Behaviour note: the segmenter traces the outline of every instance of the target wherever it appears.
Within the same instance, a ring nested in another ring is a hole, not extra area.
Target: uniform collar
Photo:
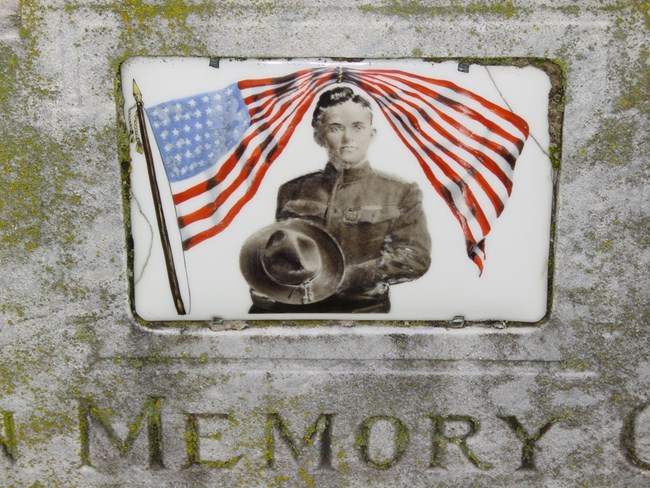
[[[330,162],[327,163],[324,172],[324,176],[328,179],[341,179],[343,183],[348,183],[361,178],[369,174],[373,171],[368,161],[366,161],[355,168],[339,170]]]

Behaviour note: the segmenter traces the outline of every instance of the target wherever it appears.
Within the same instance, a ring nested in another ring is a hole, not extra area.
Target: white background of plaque
[[[226,319],[337,319],[449,320],[461,314],[468,320],[503,320],[535,322],[546,314],[548,258],[552,196],[552,170],[548,154],[549,139],[547,113],[550,84],[547,74],[535,68],[471,65],[469,73],[459,72],[455,61],[434,64],[413,60],[385,61],[377,60],[353,64],[361,67],[398,68],[455,83],[515,112],[529,123],[530,135],[516,164],[511,198],[486,239],[486,258],[482,277],[466,253],[461,228],[446,205],[426,179],[416,160],[401,142],[372,100],[377,135],[369,150],[369,160],[373,168],[397,175],[420,186],[432,241],[432,265],[420,280],[391,286],[391,312],[387,314],[247,314],[251,304],[248,286],[239,270],[239,251],[244,240],[254,232],[274,221],[277,191],[280,185],[293,178],[322,169],[326,162],[326,151],[314,143],[310,124],[312,109],[308,111],[283,152],[268,171],[258,192],[225,231],[183,253],[168,185],[153,135],[149,132],[163,201],[183,295],[189,314],[182,317],[177,315],[171,298],[155,218],[144,157],[131,144],[132,178],[131,220],[134,250],[135,311],[145,320],[209,320],[214,317]],[[328,61],[238,61],[222,60],[218,69],[210,67],[208,58],[133,58],[122,66],[122,83],[125,100],[125,115],[133,104],[132,79],[136,80],[142,92],[145,107],[174,99],[220,89],[240,80],[288,74],[306,66],[347,64]]]

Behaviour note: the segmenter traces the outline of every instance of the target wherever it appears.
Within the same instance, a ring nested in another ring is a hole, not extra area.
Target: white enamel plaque
[[[131,134],[130,215],[133,244],[133,283],[136,315],[150,321],[233,319],[343,319],[447,321],[459,316],[470,321],[493,320],[536,322],[546,316],[549,248],[553,185],[549,151],[548,98],[551,83],[545,71],[532,67],[470,65],[460,71],[458,61],[435,63],[413,60],[368,60],[354,63],[326,60],[210,60],[206,58],[134,58],[123,64],[121,75],[125,114]]]

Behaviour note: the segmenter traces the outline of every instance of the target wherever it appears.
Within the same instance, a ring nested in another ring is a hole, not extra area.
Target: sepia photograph
[[[123,64],[121,77],[132,158],[130,186],[135,313],[147,321],[238,319],[378,319],[442,321],[455,319],[536,322],[546,315],[552,186],[547,113],[550,84],[547,74],[534,67],[460,65],[457,61],[377,60],[346,62],[326,60],[237,60],[197,58],[132,58]]]

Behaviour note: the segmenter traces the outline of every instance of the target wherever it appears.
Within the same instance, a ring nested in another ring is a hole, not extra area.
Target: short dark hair
[[[372,108],[370,102],[362,96],[355,93],[351,88],[344,86],[334,88],[322,93],[319,98],[313,114],[311,125],[315,129],[320,126],[325,110],[331,107],[342,104],[348,101],[359,104],[370,112],[371,120],[372,122]]]

